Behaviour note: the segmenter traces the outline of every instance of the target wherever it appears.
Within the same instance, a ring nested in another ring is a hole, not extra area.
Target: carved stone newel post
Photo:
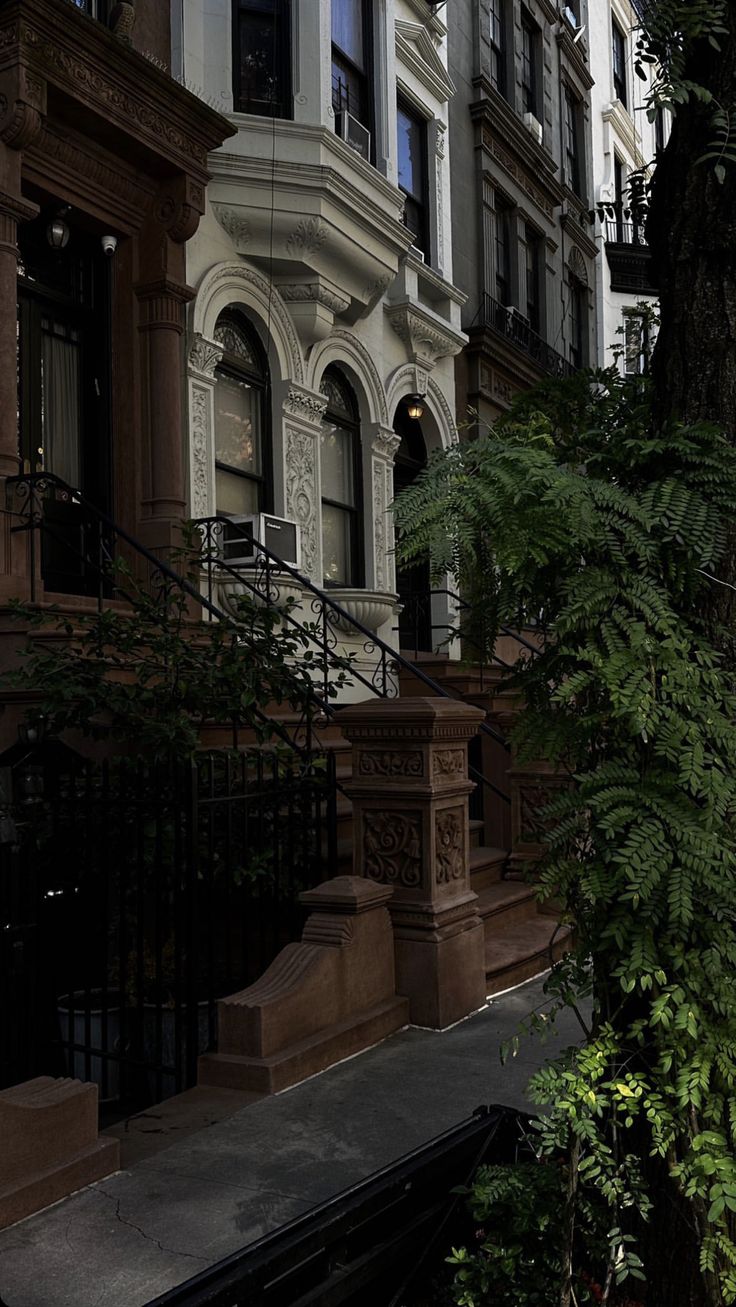
[[[482,1006],[485,996],[484,942],[482,925],[476,909],[477,897],[470,887],[468,797],[473,788],[468,779],[467,747],[483,717],[482,711],[467,704],[436,698],[369,701],[343,709],[338,715],[344,735],[353,743],[353,774],[348,789],[354,809],[354,873],[394,887],[390,910],[394,926],[397,992],[409,998],[412,1023],[442,1029]]]

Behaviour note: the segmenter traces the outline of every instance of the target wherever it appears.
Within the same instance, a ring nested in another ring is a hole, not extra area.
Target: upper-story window
[[[533,331],[540,335],[542,324],[542,293],[543,237],[527,224],[525,231],[526,261],[526,315]]]
[[[336,117],[336,129],[356,150],[369,160],[372,156],[371,135],[373,115],[373,103],[371,73],[371,25],[369,0],[332,0],[331,8],[332,56],[332,104]]]
[[[655,150],[657,154],[664,150],[666,142],[665,123],[665,110],[661,105],[657,105],[654,121],[655,145]]]
[[[539,63],[541,32],[526,11],[522,9],[521,24],[522,45],[521,50],[521,82],[523,111],[530,113],[539,119]]]
[[[568,279],[569,341],[569,359],[575,368],[585,367],[587,351],[587,289],[573,274],[569,274]]]
[[[108,21],[111,7],[111,0],[72,0],[76,7],[105,23]]]
[[[427,187],[427,122],[399,100],[397,111],[398,153],[398,182],[405,198],[404,223],[412,234],[414,245],[428,257],[429,253]]]
[[[647,313],[632,309],[626,309],[623,314],[624,340],[624,350],[623,359],[624,371],[627,376],[644,374],[648,373],[652,344],[649,317]]]
[[[614,223],[609,226],[608,238],[620,243],[624,241],[624,218],[625,196],[624,167],[618,156],[614,154],[614,210],[615,214]]]
[[[323,422],[320,446],[323,576],[325,586],[358,586],[362,584],[361,518],[361,451],[359,414],[356,399],[346,380],[336,368],[330,367],[325,371],[320,387],[321,393],[327,397],[327,406]]]
[[[215,402],[215,471],[217,512],[236,515],[257,513],[269,507],[269,426],[268,365],[261,343],[249,322],[235,306],[220,314],[213,336],[223,348],[223,356],[216,373]]]
[[[507,0],[490,0],[490,78],[492,86],[502,95],[507,96],[506,60],[507,56],[506,23],[506,6]]]
[[[621,29],[613,18],[612,20],[612,53],[613,81],[615,97],[625,106],[627,105],[626,65],[626,39]]]
[[[563,107],[564,119],[565,182],[577,195],[582,197],[584,186],[584,172],[580,144],[580,123],[581,109],[580,104],[569,87],[565,85]]]
[[[289,0],[233,0],[234,86],[234,104],[236,111],[269,117],[291,117]]]
[[[495,297],[499,304],[507,307],[511,302],[511,207],[497,194],[495,204],[494,247]]]

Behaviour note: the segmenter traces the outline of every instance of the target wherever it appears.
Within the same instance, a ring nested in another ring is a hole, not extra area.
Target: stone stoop
[[[119,1170],[120,1146],[118,1140],[98,1136],[98,1086],[71,1079],[42,1076],[0,1091],[0,1230],[94,1182]]]

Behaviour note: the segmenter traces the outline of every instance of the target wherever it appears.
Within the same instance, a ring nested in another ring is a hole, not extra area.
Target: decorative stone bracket
[[[470,887],[468,797],[473,788],[467,773],[467,745],[484,716],[482,710],[460,702],[436,698],[414,698],[394,700],[372,700],[345,708],[337,715],[343,732],[353,745],[353,775],[347,790],[353,802],[355,873],[394,888],[390,909],[394,925],[398,990],[409,998],[412,1023],[442,1029],[482,1006],[485,995],[483,929],[476,910],[477,896]]]

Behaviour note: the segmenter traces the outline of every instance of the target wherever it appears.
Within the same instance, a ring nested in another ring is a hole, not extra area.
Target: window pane
[[[242,111],[258,112],[268,105],[280,107],[281,92],[273,15],[241,12],[239,18],[239,106]]]
[[[491,0],[490,17],[491,67],[491,83],[495,89],[504,95],[505,87],[504,50],[504,19],[503,8],[504,0]]]
[[[216,460],[240,471],[256,475],[261,474],[260,423],[260,407],[258,393],[248,383],[220,373],[218,377],[215,393],[215,454]]]
[[[259,483],[249,478],[232,473],[216,467],[215,478],[216,508],[218,513],[245,514],[256,514],[259,510]]]
[[[332,106],[336,113],[346,111],[365,125],[368,125],[368,109],[365,77],[333,54],[332,67]]]
[[[410,114],[399,105],[397,117],[398,135],[398,176],[399,186],[422,205],[424,198],[425,174],[424,144],[425,123]]]
[[[34,455],[33,461],[41,469],[59,476],[75,488],[81,485],[80,433],[82,422],[80,395],[80,368],[81,360],[79,332],[49,319],[42,320],[41,361],[41,416],[42,446]]]
[[[332,0],[332,42],[361,70],[365,69],[363,7],[363,0]]]
[[[322,503],[322,525],[323,571],[325,584],[336,584],[349,585],[354,581],[351,541],[351,513],[346,510]]]
[[[346,505],[353,506],[355,501],[353,446],[353,433],[331,425],[328,421],[323,428],[321,439],[321,459],[322,497]]]

